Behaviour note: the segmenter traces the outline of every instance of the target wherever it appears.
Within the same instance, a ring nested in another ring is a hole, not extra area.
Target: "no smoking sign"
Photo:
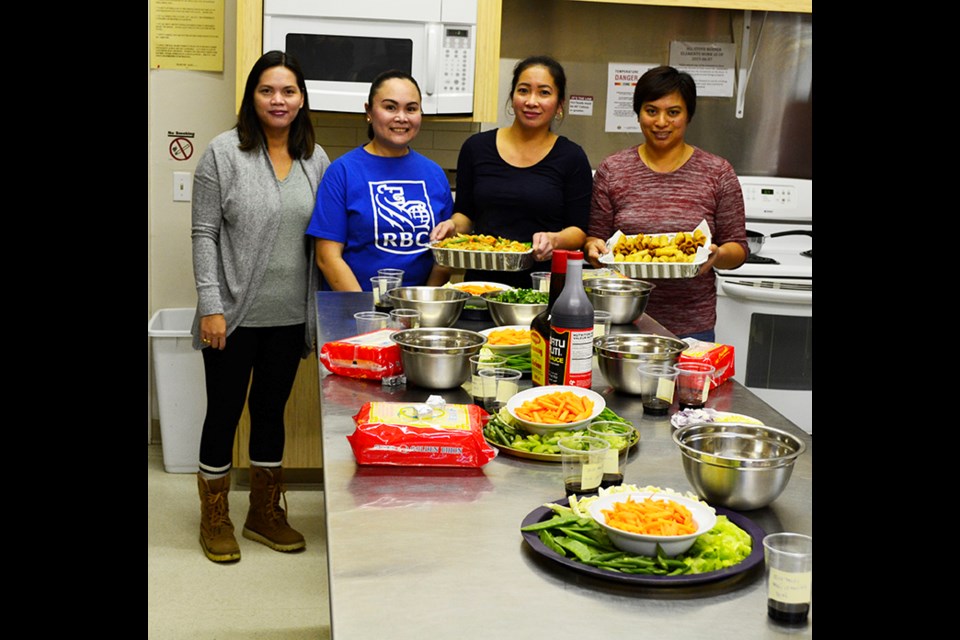
[[[191,139],[195,135],[192,133],[172,132],[168,132],[168,136],[172,138],[169,147],[170,157],[178,161],[184,161],[190,159],[194,150],[194,146]]]

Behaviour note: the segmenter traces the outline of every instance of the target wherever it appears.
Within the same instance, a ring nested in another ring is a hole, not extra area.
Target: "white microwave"
[[[476,50],[477,0],[280,0],[264,0],[263,51],[280,50],[292,54],[304,69],[310,110],[355,113],[363,113],[371,82],[378,73],[389,69],[398,69],[410,73],[421,87],[423,114],[472,114]]]

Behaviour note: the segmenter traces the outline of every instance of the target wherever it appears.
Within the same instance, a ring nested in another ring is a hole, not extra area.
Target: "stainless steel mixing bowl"
[[[522,325],[530,325],[533,319],[547,308],[547,303],[539,304],[526,304],[501,302],[494,299],[502,292],[490,292],[480,295],[486,302],[492,318],[497,326]]]
[[[408,382],[429,389],[447,389],[461,386],[470,376],[470,356],[477,354],[486,341],[486,337],[474,331],[452,328],[421,328],[397,331],[391,335],[391,340],[399,346],[402,366]]]
[[[584,279],[584,289],[595,310],[603,310],[611,313],[611,324],[628,324],[633,322],[643,314],[649,300],[650,293],[657,285],[641,280],[622,278],[601,277]]]
[[[675,364],[681,352],[689,346],[679,339],[651,334],[608,334],[594,340],[594,348],[600,370],[607,383],[617,391],[635,395],[641,395],[642,380],[637,368],[643,364]]]
[[[450,327],[456,323],[462,311],[467,300],[471,297],[470,293],[447,287],[409,286],[388,290],[386,296],[395,308],[417,309],[421,314],[421,327]]]
[[[714,423],[695,423],[678,428],[673,432],[673,439],[680,449],[686,477],[700,497],[712,505],[738,510],[751,510],[767,506],[779,496],[788,484],[796,459],[807,449],[804,442],[786,431],[769,426],[738,423]]]

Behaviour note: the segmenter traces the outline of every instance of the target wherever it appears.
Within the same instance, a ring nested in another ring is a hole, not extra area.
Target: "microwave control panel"
[[[474,53],[473,29],[469,26],[448,26],[443,27],[440,78],[440,92],[445,94],[472,93],[473,89]]]

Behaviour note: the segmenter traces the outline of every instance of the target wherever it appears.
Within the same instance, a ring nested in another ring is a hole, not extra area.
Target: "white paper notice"
[[[732,97],[734,93],[735,76],[734,65],[736,50],[735,43],[708,43],[672,41],[670,51],[670,65],[691,75],[696,83],[697,97]]]
[[[639,63],[608,63],[608,74],[605,132],[641,132],[637,116],[633,110],[633,95],[636,82],[643,73],[658,65]]]
[[[570,115],[579,115],[592,116],[593,112],[593,105],[594,101],[593,96],[571,95],[568,101],[568,106],[567,110]]]

